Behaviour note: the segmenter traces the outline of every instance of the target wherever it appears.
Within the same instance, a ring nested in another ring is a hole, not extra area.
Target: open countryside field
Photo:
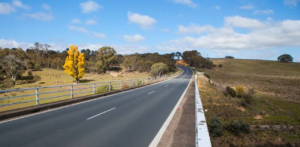
[[[223,127],[222,136],[218,137],[210,137],[214,146],[276,146],[300,146],[300,131],[299,127],[300,123],[300,68],[300,63],[295,63],[285,64],[272,61],[244,60],[222,59],[213,59],[212,61],[217,65],[222,64],[223,68],[217,68],[214,70],[205,70],[205,73],[210,76],[211,80],[204,76],[199,76],[198,80],[198,84],[204,108],[208,110],[206,113],[207,122],[211,117],[216,116],[222,121]],[[230,86],[234,88],[241,86],[247,91],[254,89],[254,94],[250,103],[245,103],[244,98],[233,98],[223,94],[222,89],[227,86]],[[238,135],[229,130],[229,125],[233,120],[245,122],[250,125],[251,129],[250,133],[242,133]]]
[[[67,85],[76,84],[76,80],[62,70],[49,69],[45,68],[41,71],[33,71],[33,75],[37,75],[41,77],[41,80],[37,81],[33,83],[21,84],[17,84],[21,82],[20,80],[17,81],[15,86],[10,88],[11,89],[31,88],[40,87],[52,86],[61,85]],[[107,72],[106,74],[102,74],[86,73],[83,79],[81,79],[81,83],[91,83],[111,81],[121,80],[138,79],[150,77],[149,73],[145,72],[141,73],[137,72]],[[0,112],[10,110],[31,106],[35,105],[36,102],[29,102],[15,105],[0,107]],[[35,96],[27,96],[29,97],[24,97],[9,99],[0,100],[1,105],[9,103],[13,103],[22,101],[26,101],[35,100]],[[0,96],[1,98],[6,97],[16,96],[20,95],[35,94],[35,90],[28,90],[24,91],[12,92],[1,93]],[[54,88],[41,89],[40,92],[47,92],[63,90],[70,90],[71,87],[57,87]],[[57,101],[68,99],[70,99],[70,95],[62,97],[40,101],[41,104]],[[52,97],[62,95],[66,95],[70,94],[70,91],[66,91],[68,92],[63,92],[43,95],[39,98]],[[93,94],[93,92],[89,92],[91,93],[87,93],[76,95],[75,97],[83,96],[86,95]],[[83,92],[88,90],[92,90],[92,88],[85,90],[77,90],[76,93]],[[76,86],[76,88],[83,88],[88,86],[83,85],[81,86]],[[93,85],[89,85],[90,88]],[[23,75],[26,76],[26,73]],[[102,84],[106,85],[107,83]],[[117,85],[114,86],[117,87]]]

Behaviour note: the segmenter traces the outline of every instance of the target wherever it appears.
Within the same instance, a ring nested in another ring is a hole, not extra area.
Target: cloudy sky
[[[212,1],[202,0],[103,0],[96,1],[76,0],[62,0],[58,1],[50,0],[44,1],[20,0],[0,0],[0,47],[20,47],[25,49],[33,45],[34,42],[46,43],[51,45],[51,49],[60,51],[64,50],[71,44],[78,45],[80,49],[88,48],[95,50],[103,46],[111,46],[115,48],[117,52],[123,54],[153,52],[166,53],[178,51],[197,50],[204,56],[215,58],[227,55],[231,55],[237,58],[275,60],[280,54],[289,53],[295,58],[295,61],[300,62],[300,0],[216,0]]]

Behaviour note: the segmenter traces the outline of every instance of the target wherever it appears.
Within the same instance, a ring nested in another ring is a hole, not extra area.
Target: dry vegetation
[[[297,63],[287,64],[269,61],[243,60],[221,59],[216,59],[212,61],[217,65],[222,64],[223,68],[217,68],[214,70],[207,70],[204,72],[211,77],[210,83],[206,76],[199,76],[198,84],[204,107],[208,110],[206,113],[206,117],[209,122],[211,117],[216,116],[220,118],[224,126],[228,125],[231,121],[236,120],[243,121],[251,125],[251,132],[238,135],[236,135],[223,128],[223,135],[220,137],[210,137],[214,146],[296,146],[300,146],[300,109],[299,105],[300,99],[300,64]],[[246,104],[243,102],[243,98],[232,98],[223,94],[221,86],[226,87],[228,85],[234,88],[241,85],[247,91],[252,88],[256,91],[250,104]]]

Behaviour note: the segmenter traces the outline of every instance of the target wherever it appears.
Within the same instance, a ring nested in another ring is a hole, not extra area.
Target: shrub
[[[142,80],[138,80],[137,86],[139,86],[143,85],[143,81]]]
[[[122,90],[123,89],[129,88],[129,84],[128,84],[124,82],[122,86]]]
[[[42,69],[41,68],[40,64],[35,64],[34,69],[34,70],[38,71]]]
[[[97,94],[100,93],[108,92],[109,90],[109,85],[104,85],[102,86],[97,88],[96,92]],[[113,86],[111,86],[111,90],[114,90]]]
[[[250,131],[250,125],[245,122],[241,121],[240,122],[240,131],[245,133],[249,133]]]
[[[244,94],[245,92],[244,93],[244,88],[240,86],[237,86],[236,89],[236,93],[237,97],[241,98]]]
[[[33,77],[32,70],[31,72],[30,69],[27,73],[28,76],[31,80]]]
[[[209,80],[210,78],[210,76],[208,74],[204,73],[204,76],[208,78]]]
[[[229,86],[227,86],[226,89],[230,96],[232,97],[236,97],[236,91],[232,88]]]
[[[239,121],[235,120],[233,121],[231,121],[229,125],[226,126],[226,129],[232,133],[236,134],[234,135],[239,135],[240,131],[240,127],[241,129]]]
[[[33,81],[40,81],[41,79],[41,77],[37,75],[34,75],[33,77]]]
[[[14,83],[14,81],[12,79],[8,78],[6,78],[3,83],[4,87],[5,88],[9,88],[13,87]]]
[[[243,95],[243,97],[245,101],[247,104],[251,104],[253,100],[253,96],[255,93],[254,89],[249,89],[247,93]]]
[[[245,133],[249,133],[250,131],[250,125],[242,121],[232,120],[234,121],[229,122],[231,123],[227,125],[226,128],[227,130],[236,135],[238,135],[242,132]]]
[[[222,136],[222,132],[223,126],[221,120],[216,116],[212,116],[214,117],[210,118],[210,120],[208,124],[209,131],[213,137],[217,137]]]
[[[45,84],[45,82],[39,82],[39,84]]]
[[[221,64],[219,64],[218,67],[221,68],[224,66]]]

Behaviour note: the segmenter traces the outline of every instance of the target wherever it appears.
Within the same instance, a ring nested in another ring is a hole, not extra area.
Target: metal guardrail
[[[201,104],[201,99],[197,83],[197,73],[196,71],[195,78],[195,116],[196,124],[195,122],[196,134],[196,139],[195,137],[196,143],[196,147],[212,147],[209,134],[208,129],[204,112],[202,102]]]
[[[42,103],[47,103],[46,100],[53,99],[63,98],[63,100],[68,99],[73,99],[76,95],[80,96],[99,93],[135,87],[145,85],[163,80],[177,75],[179,71],[171,75],[167,75],[138,79],[124,80],[112,81],[92,83],[81,84],[63,85],[54,86],[40,87],[32,88],[16,89],[4,90],[0,90],[0,93],[5,93],[22,92],[27,94],[15,96],[17,95],[8,96],[4,97],[0,97],[0,107],[22,104],[27,103],[32,103],[28,106],[34,105],[38,105]],[[56,88],[60,89],[55,91]],[[6,100],[6,102],[3,101]]]

